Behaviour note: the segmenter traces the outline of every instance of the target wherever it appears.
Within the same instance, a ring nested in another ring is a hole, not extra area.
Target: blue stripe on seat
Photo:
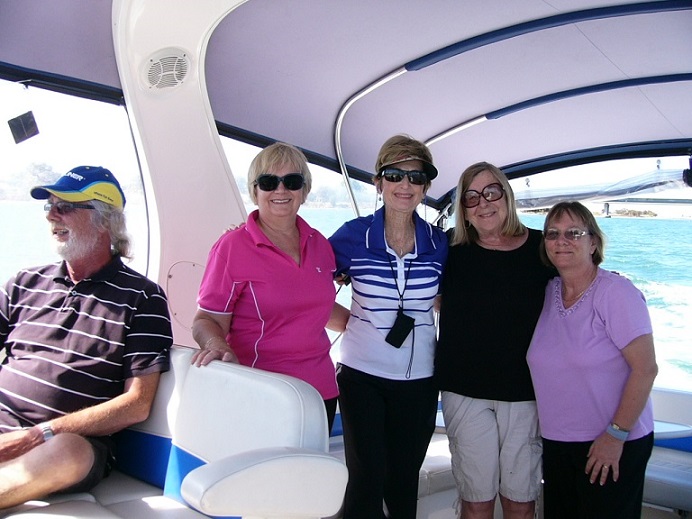
[[[116,446],[116,463],[115,468],[126,474],[163,489],[166,478],[167,467],[171,448],[171,439],[126,428],[113,436]]]
[[[654,444],[658,446],[681,451],[688,452],[692,452],[692,437],[683,437],[685,438],[664,439],[654,440]]]
[[[343,435],[343,426],[341,416],[339,411],[335,415],[333,424],[332,429],[330,433],[330,437],[340,436]]]
[[[164,495],[172,498],[184,504],[185,502],[181,495],[180,490],[184,477],[191,471],[198,467],[203,465],[204,461],[174,445],[172,445],[167,465],[168,469],[166,474],[164,490]]]

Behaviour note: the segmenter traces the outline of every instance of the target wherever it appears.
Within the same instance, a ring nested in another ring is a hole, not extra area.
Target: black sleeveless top
[[[511,251],[497,251],[485,249],[474,243],[450,247],[441,287],[442,297],[438,343],[435,359],[435,376],[440,389],[475,398],[504,401],[523,401],[536,400],[526,359],[526,354],[542,307],[547,281],[558,273],[544,265],[539,258],[540,231],[529,229],[529,235],[523,246]]]

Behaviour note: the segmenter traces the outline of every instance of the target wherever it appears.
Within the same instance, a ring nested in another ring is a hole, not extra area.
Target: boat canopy
[[[692,0],[669,0],[645,2],[592,0],[452,1],[351,0],[342,2],[249,0],[233,8],[212,30],[202,67],[212,113],[221,134],[260,146],[282,139],[302,148],[312,162],[365,181],[372,176],[377,150],[388,137],[402,132],[429,143],[439,175],[429,190],[428,204],[440,209],[450,202],[460,173],[471,163],[484,160],[502,167],[511,179],[561,167],[613,158],[691,154],[692,139]],[[113,43],[113,6],[111,0],[62,0],[58,2],[0,0],[0,78],[49,82],[51,86],[121,103],[123,97]],[[175,88],[196,67],[197,50],[172,46],[151,56],[143,77],[152,89]]]

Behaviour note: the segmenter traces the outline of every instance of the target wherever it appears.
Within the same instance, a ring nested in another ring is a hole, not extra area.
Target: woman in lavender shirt
[[[562,202],[553,207],[546,217],[542,253],[549,264],[556,267],[560,275],[548,284],[543,308],[527,356],[536,394],[541,432],[543,439],[544,500],[546,519],[640,518],[645,471],[653,444],[653,417],[650,393],[657,372],[651,323],[644,296],[626,277],[598,268],[603,259],[604,243],[603,235],[590,211],[579,202]]]

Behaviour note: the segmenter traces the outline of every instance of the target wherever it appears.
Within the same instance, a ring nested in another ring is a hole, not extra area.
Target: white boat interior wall
[[[153,200],[160,231],[160,259],[150,268],[151,275],[158,278],[161,285],[181,297],[172,300],[174,318],[174,335],[178,344],[194,345],[190,332],[191,318],[196,308],[195,299],[202,273],[196,266],[205,264],[209,245],[230,225],[236,225],[244,221],[246,216],[242,200],[221,146],[207,92],[204,67],[208,42],[213,30],[226,14],[243,2],[234,0],[220,1],[180,2],[173,7],[170,2],[133,2],[115,0],[113,4],[113,39],[122,89],[129,112],[143,170],[147,172],[154,168],[159,173],[151,175]],[[151,63],[170,56],[176,56],[188,62],[187,75],[176,84],[164,87],[152,86],[148,80]],[[205,216],[193,233],[182,232],[198,214]],[[185,27],[182,31],[152,30],[152,27]],[[216,212],[203,211],[208,207],[224,208]]]

